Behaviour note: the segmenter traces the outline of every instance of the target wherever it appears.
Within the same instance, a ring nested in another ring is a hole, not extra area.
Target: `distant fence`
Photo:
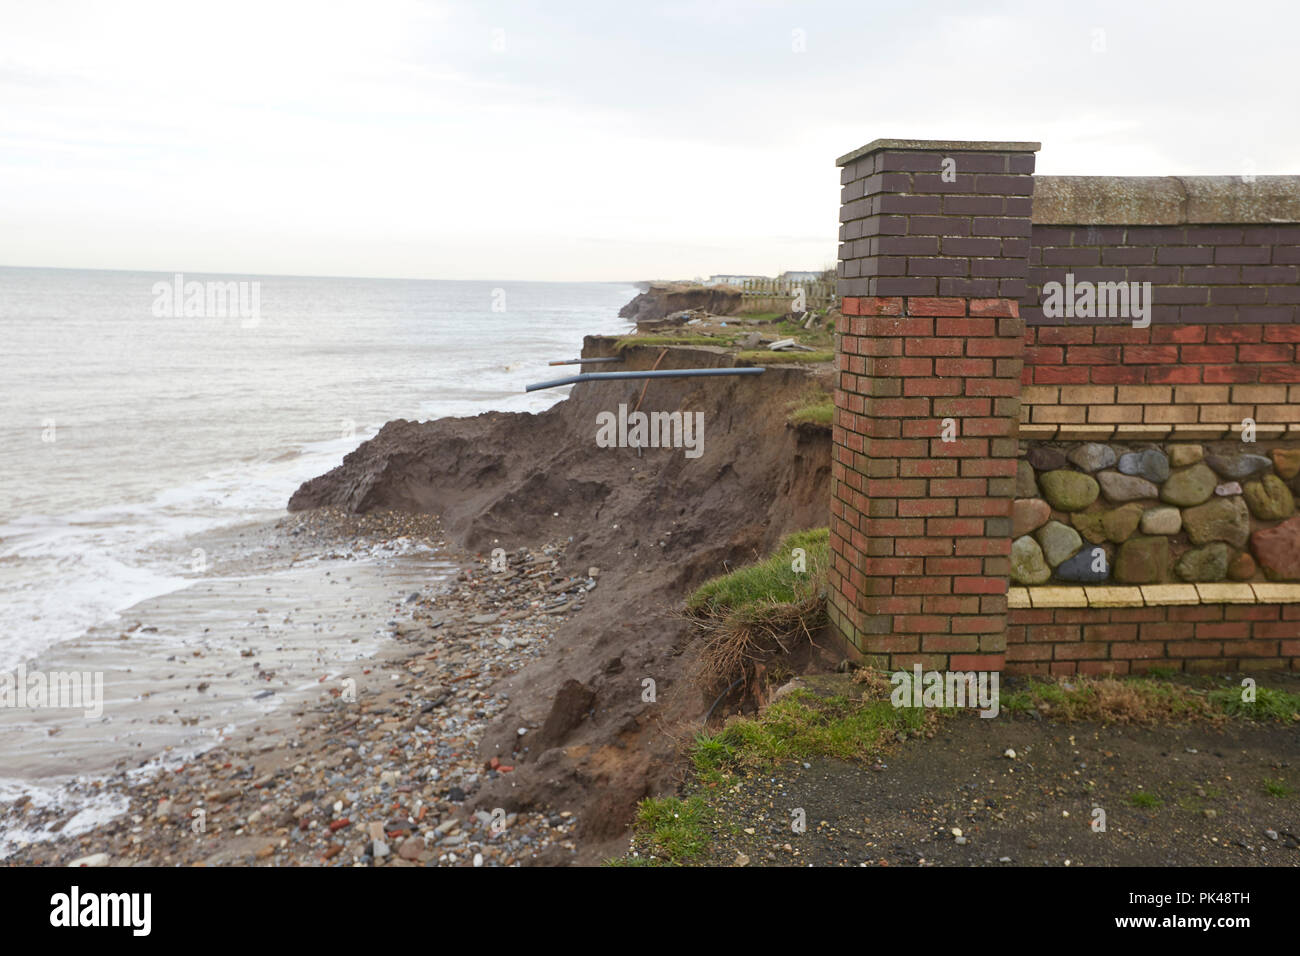
[[[792,310],[792,304],[801,289],[803,294],[803,311],[827,309],[837,302],[835,280],[821,280],[807,281],[758,278],[744,280],[740,286],[742,293],[742,311],[748,312],[771,311],[787,312]]]

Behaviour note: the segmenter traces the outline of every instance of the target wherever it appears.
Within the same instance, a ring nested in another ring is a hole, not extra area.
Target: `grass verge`
[[[629,336],[618,339],[615,343],[615,349],[620,352],[626,349],[634,347],[673,346],[706,346],[729,347],[734,344],[735,336]]]
[[[1012,713],[1035,712],[1060,720],[1135,724],[1197,721],[1219,722],[1232,718],[1289,723],[1300,722],[1300,695],[1265,687],[1255,687],[1255,701],[1244,701],[1241,689],[1207,689],[1160,678],[1141,676],[1122,678],[1090,678],[1077,676],[1052,680],[1030,678],[1020,690],[1001,692],[1001,708]]]

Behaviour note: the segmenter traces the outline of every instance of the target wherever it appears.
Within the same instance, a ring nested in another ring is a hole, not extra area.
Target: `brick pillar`
[[[1012,506],[1015,484],[1024,327],[1017,304],[1026,291],[1036,144],[878,140],[837,160],[842,172],[839,285],[844,317],[837,344],[838,381],[832,467],[830,609],[832,624],[871,664],[892,668],[1000,670],[1004,664]]]

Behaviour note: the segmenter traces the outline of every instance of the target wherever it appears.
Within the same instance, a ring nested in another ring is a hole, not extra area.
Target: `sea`
[[[628,329],[616,312],[638,292],[631,283],[508,282],[259,276],[0,267],[0,670],[9,669],[142,601],[190,585],[165,544],[216,527],[280,515],[299,483],[329,470],[390,419],[428,420],[493,410],[540,411],[567,395],[567,387],[526,394],[525,384],[557,377],[547,361],[577,357],[585,333]],[[204,290],[237,282],[244,298],[190,297],[196,282]]]

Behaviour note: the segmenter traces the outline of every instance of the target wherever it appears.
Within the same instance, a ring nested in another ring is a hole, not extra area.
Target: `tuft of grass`
[[[644,799],[639,805],[635,822],[633,842],[643,857],[617,861],[625,865],[681,865],[704,858],[710,843],[709,828],[712,812],[701,794],[696,794],[684,800],[674,797]]]
[[[1137,808],[1146,809],[1157,809],[1163,805],[1163,801],[1157,796],[1151,793],[1139,790],[1128,795],[1127,800],[1130,805]]]
[[[1238,689],[1215,690],[1208,695],[1211,703],[1228,716],[1245,718],[1257,721],[1300,721],[1300,695],[1267,687],[1256,687],[1256,700],[1249,702],[1242,700],[1242,691]]]
[[[691,615],[716,617],[758,610],[771,603],[797,604],[818,593],[824,584],[825,570],[829,563],[829,531],[824,527],[790,534],[781,540],[776,549],[769,557],[708,581],[695,590],[686,600],[686,609]],[[794,570],[794,548],[802,548],[805,553],[805,571]]]
[[[936,715],[925,708],[896,708],[887,700],[858,700],[841,696],[821,697],[800,691],[781,697],[756,718],[734,720],[715,735],[701,735],[693,756],[697,766],[719,773],[746,768],[766,770],[786,760],[806,760],[813,757],[832,757],[847,760],[862,760],[882,752],[886,743],[902,732],[920,731]]]
[[[1270,796],[1277,798],[1286,798],[1292,796],[1295,792],[1291,786],[1281,779],[1265,778],[1262,782],[1263,788]]]
[[[735,358],[755,364],[762,364],[819,363],[833,361],[836,353],[829,351],[815,351],[811,352],[797,351],[745,350],[738,353]]]
[[[1036,709],[1035,697],[1028,691],[1000,691],[1000,710],[1014,714],[1029,713]]]
[[[693,626],[705,635],[696,668],[698,678],[707,690],[722,689],[737,680],[754,678],[762,671],[764,663],[789,657],[813,638],[811,633],[826,621],[825,573],[830,561],[828,529],[823,528],[787,535],[769,557],[707,582],[687,597],[686,614]],[[800,557],[793,555],[796,548],[804,550]]]
[[[785,420],[791,425],[814,424],[828,429],[835,421],[835,396],[820,389],[811,389],[801,398],[789,404],[790,413]]]
[[[807,423],[829,428],[833,423],[835,411],[833,396],[818,389],[810,392],[799,401],[791,403],[791,410],[787,420],[792,425]]]
[[[791,414],[789,421],[794,425],[806,423],[830,427],[833,423],[835,409],[833,403],[827,402],[815,405],[802,407]]]

